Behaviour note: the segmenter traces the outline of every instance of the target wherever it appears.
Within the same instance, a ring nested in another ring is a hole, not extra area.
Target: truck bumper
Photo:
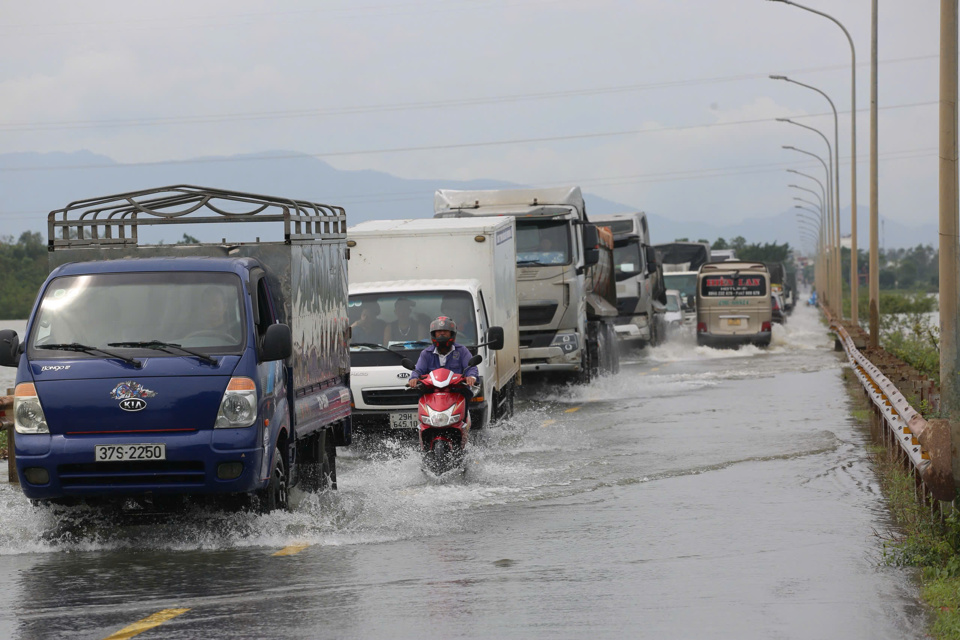
[[[391,429],[390,422],[390,415],[394,413],[412,412],[417,414],[417,406],[399,409],[354,409],[352,413],[354,431],[367,434],[378,433],[411,434],[416,435],[417,431],[415,428],[409,429]],[[471,403],[468,410],[471,418],[471,428],[481,428],[486,425],[487,409],[488,405],[486,401],[478,403]]]
[[[581,350],[577,349],[566,353],[561,347],[522,348],[520,352],[522,373],[549,372],[553,371],[564,372],[574,372],[581,370]]]
[[[206,430],[182,434],[136,434],[84,436],[17,434],[16,443],[17,470],[22,490],[28,498],[39,500],[69,497],[137,496],[148,493],[172,495],[249,493],[264,486],[267,482],[259,478],[263,452],[257,441],[259,429],[252,427],[244,429]],[[152,461],[95,462],[94,446],[103,444],[165,444],[166,460]],[[239,463],[243,466],[238,476],[230,479],[219,479],[218,474],[222,463]],[[39,468],[46,472],[49,481],[33,483],[26,479],[28,475],[35,477],[39,472],[24,473]]]
[[[769,346],[771,339],[771,331],[752,334],[734,335],[702,333],[697,333],[697,341],[698,345],[720,348],[735,348],[745,344],[753,344],[759,346]]]

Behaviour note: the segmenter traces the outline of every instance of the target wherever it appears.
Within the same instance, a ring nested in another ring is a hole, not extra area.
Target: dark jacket
[[[471,377],[478,378],[478,367],[466,365],[472,356],[467,348],[454,342],[451,353],[447,357],[445,368],[455,373],[461,374],[465,377]],[[439,357],[435,346],[431,346],[424,349],[421,353],[416,366],[410,377],[416,379],[436,369],[441,368]]]

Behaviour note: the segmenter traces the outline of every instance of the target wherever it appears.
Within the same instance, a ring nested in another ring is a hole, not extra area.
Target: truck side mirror
[[[643,245],[644,251],[646,258],[647,273],[653,274],[657,272],[657,264],[656,251],[648,245]]]
[[[590,224],[584,224],[583,229],[584,261],[585,266],[592,266],[598,264],[600,255],[599,246],[599,234],[596,225]]]
[[[260,352],[262,362],[265,362],[288,359],[292,354],[292,333],[290,327],[285,324],[275,324],[268,326],[262,341]]]
[[[18,334],[12,330],[2,330],[0,333],[0,366],[15,367],[19,365],[20,349]]]
[[[487,334],[487,345],[493,350],[503,350],[505,341],[504,329],[498,326],[489,327]]]

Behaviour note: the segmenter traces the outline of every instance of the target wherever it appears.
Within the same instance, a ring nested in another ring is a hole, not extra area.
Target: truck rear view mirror
[[[596,225],[590,224],[583,225],[584,260],[585,266],[592,266],[598,264],[600,255],[599,246],[600,242],[599,235]]]
[[[498,326],[494,326],[489,329],[487,333],[487,345],[493,350],[501,350],[504,348],[505,340],[504,328]]]
[[[20,349],[19,340],[16,331],[10,330],[2,330],[0,333],[0,366],[14,367],[18,366],[19,361]]]
[[[275,324],[269,326],[264,335],[261,347],[261,360],[265,362],[288,359],[292,354],[292,334],[289,326],[285,324]]]

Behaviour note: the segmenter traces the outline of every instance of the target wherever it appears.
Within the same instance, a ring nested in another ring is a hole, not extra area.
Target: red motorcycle
[[[470,429],[469,402],[477,388],[467,385],[465,376],[440,367],[419,379],[421,384],[410,390],[421,394],[418,406],[419,435],[423,470],[436,476],[441,476],[456,469],[464,471],[464,455]],[[476,355],[469,360],[468,366],[474,366],[482,362],[482,356]],[[416,367],[410,359],[404,359],[401,364],[410,371]]]

